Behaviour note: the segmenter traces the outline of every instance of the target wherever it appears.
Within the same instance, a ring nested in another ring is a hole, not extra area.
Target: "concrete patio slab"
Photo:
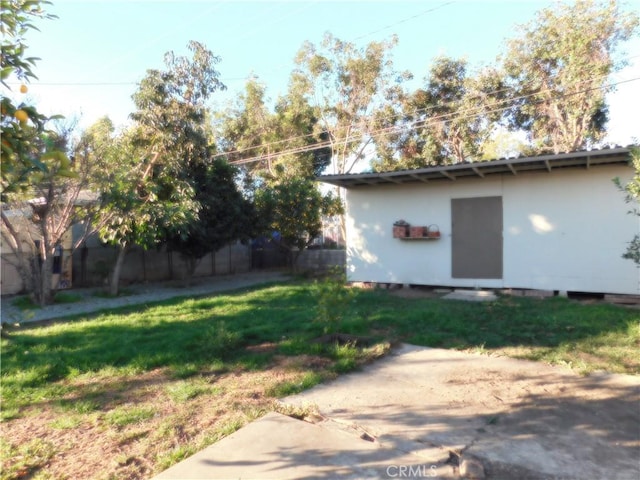
[[[483,301],[494,301],[498,299],[494,292],[485,290],[454,290],[454,291],[443,296],[442,298],[452,300],[474,301],[478,302]]]
[[[390,478],[401,471],[421,474],[443,478],[454,478],[443,468],[427,464],[420,457],[382,448],[380,444],[362,439],[340,429],[322,424],[316,425],[276,413],[270,413],[228,437],[161,473],[154,480],[215,479],[265,479],[336,478],[345,479]],[[449,457],[446,452],[440,451],[440,456]]]
[[[393,354],[360,372],[342,377],[331,383],[319,386],[282,401],[296,405],[315,405],[323,416],[366,429],[381,445],[406,450],[412,445],[432,446],[480,458],[486,468],[487,478],[640,479],[640,376],[597,374],[581,376],[567,369],[528,361],[405,345]]]
[[[314,424],[271,413],[159,475],[156,479],[225,478],[475,478],[510,480],[553,480],[568,479],[637,480],[640,476],[640,376],[596,374],[584,377],[564,368],[513,359],[404,345],[387,356],[359,371],[282,400],[286,404],[314,408],[320,421]]]

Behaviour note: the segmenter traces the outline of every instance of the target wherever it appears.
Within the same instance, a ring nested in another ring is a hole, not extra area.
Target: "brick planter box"
[[[424,226],[418,226],[414,227],[410,227],[410,238],[423,238],[425,235],[425,230],[426,230]]]
[[[409,233],[409,226],[407,225],[394,225],[393,228],[393,238],[407,238]]]

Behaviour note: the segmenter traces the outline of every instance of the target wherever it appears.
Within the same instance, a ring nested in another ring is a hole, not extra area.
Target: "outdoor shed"
[[[597,150],[480,162],[472,162],[394,172],[320,176],[319,181],[346,188],[347,277],[349,281],[477,288],[506,288],[620,294],[640,294],[640,271],[633,261],[621,258],[631,240],[640,230],[640,217],[628,213],[631,207],[613,181],[617,176],[624,183],[633,177],[630,148],[607,148]]]

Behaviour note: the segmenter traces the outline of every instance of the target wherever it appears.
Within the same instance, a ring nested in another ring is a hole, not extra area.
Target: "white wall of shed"
[[[605,293],[640,294],[640,271],[633,262],[621,257],[632,237],[640,231],[640,218],[627,213],[630,208],[611,180],[616,176],[624,181],[631,178],[633,171],[626,166],[598,166],[590,169],[571,169],[513,175],[398,185],[354,188],[347,191],[347,271],[349,280],[353,281],[481,288],[522,288]],[[451,198],[503,196],[503,279],[453,279],[451,273]],[[401,219],[415,225],[437,224],[441,232],[441,240],[401,240],[392,237],[392,224]]]

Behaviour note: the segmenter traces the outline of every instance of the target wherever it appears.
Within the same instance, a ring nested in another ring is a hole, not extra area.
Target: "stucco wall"
[[[633,294],[640,293],[640,271],[632,261],[621,258],[627,243],[640,229],[639,218],[628,214],[629,207],[612,182],[613,177],[631,179],[632,169],[622,166],[599,166],[588,169],[571,169],[513,175],[389,186],[354,188],[347,191],[347,268],[349,280],[354,281],[492,288],[528,288],[569,291]],[[453,279],[451,273],[451,198],[503,196],[503,279]],[[400,218],[414,225],[438,224],[442,239],[409,241],[392,238],[392,224]]]

